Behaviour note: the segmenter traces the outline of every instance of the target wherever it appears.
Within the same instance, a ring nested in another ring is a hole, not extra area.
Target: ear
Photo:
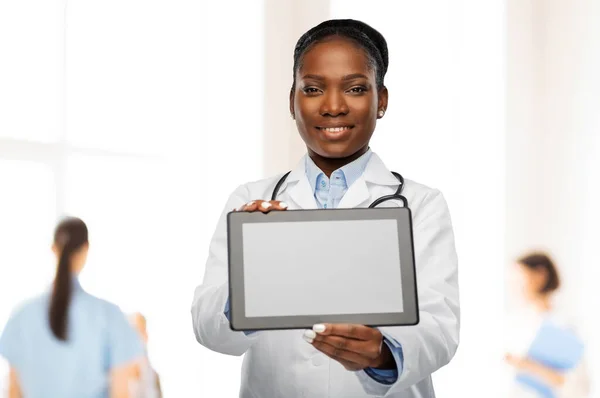
[[[382,109],[385,113],[386,112],[388,105],[388,91],[387,87],[384,86],[379,90],[378,95],[378,103],[377,112],[381,111]]]
[[[293,86],[290,90],[289,101],[289,108],[291,117],[295,120],[295,107],[294,109],[295,91]]]
[[[537,288],[540,293],[543,293],[543,289],[547,284],[550,278],[550,275],[547,269],[540,267],[535,272],[534,277],[536,281],[537,285]]]

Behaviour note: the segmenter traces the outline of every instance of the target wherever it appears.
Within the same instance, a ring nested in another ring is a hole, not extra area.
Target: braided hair
[[[318,43],[334,36],[342,37],[351,40],[365,50],[368,57],[370,67],[374,68],[376,77],[376,82],[378,90],[384,87],[384,78],[387,71],[389,61],[387,43],[383,35],[373,28],[365,23],[360,21],[349,19],[337,19],[326,21],[312,28],[302,35],[295,46],[294,55],[293,79],[292,92],[296,88],[296,74],[301,67],[304,54],[313,46]]]

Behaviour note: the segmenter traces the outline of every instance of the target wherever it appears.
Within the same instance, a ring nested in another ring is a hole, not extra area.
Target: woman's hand
[[[8,398],[22,398],[23,396],[22,391],[17,373],[14,367],[10,367],[9,375]]]
[[[305,331],[304,336],[305,340],[311,344],[317,349],[343,365],[347,370],[356,371],[370,367],[384,369],[396,369],[396,364],[388,345],[383,343],[383,336],[379,330],[362,325],[344,324],[325,324],[323,325],[315,325],[312,330]]]
[[[523,370],[527,361],[526,358],[510,354],[506,354],[505,357],[505,361],[510,365],[514,367],[519,370]]]
[[[247,212],[251,212],[260,211],[264,213],[267,213],[274,210],[277,211],[282,211],[287,209],[288,205],[284,202],[274,200],[270,201],[258,200],[254,200],[242,206],[238,209],[234,209],[233,211]]]
[[[520,371],[534,375],[544,380],[551,385],[555,387],[558,387],[564,384],[565,378],[563,374],[553,369],[535,361],[525,357],[521,357],[510,354],[506,354],[505,358],[506,362]]]

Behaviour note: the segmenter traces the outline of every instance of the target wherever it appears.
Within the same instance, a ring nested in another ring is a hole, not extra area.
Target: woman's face
[[[546,281],[547,276],[545,271],[542,269],[533,269],[518,263],[514,265],[514,271],[515,281],[518,291],[527,299],[533,299],[539,297]]]
[[[374,131],[379,110],[384,110],[387,106],[387,89],[377,90],[374,67],[369,64],[366,51],[350,40],[334,36],[314,45],[304,54],[302,63],[296,75],[296,86],[290,97],[290,109],[295,118],[298,130],[310,153],[326,158],[345,158],[368,148],[369,141]]]

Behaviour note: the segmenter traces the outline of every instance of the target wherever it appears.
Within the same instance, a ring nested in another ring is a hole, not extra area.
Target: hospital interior
[[[509,357],[531,330],[522,296],[523,282],[519,259],[532,253],[546,253],[555,263],[561,284],[552,298],[558,311],[566,315],[583,344],[583,355],[568,392],[557,396],[600,398],[600,322],[596,319],[600,273],[598,255],[600,208],[600,2],[596,0],[433,0],[425,2],[371,0],[140,1],[0,0],[0,334],[15,308],[52,286],[57,261],[51,249],[54,227],[64,215],[80,217],[89,226],[89,257],[79,282],[87,292],[114,303],[132,319],[143,319],[148,355],[164,397],[233,397],[239,395],[242,358],[208,351],[195,340],[190,311],[195,288],[202,283],[211,238],[229,195],[240,185],[293,169],[307,150],[288,111],[294,44],[303,31],[332,17],[360,19],[379,30],[387,40],[391,62],[385,80],[389,93],[388,113],[378,123],[370,145],[392,171],[444,192],[452,218],[458,258],[461,321],[459,349],[451,362],[432,375],[437,397],[511,397],[520,379]],[[9,364],[0,357],[0,395],[8,396]]]

